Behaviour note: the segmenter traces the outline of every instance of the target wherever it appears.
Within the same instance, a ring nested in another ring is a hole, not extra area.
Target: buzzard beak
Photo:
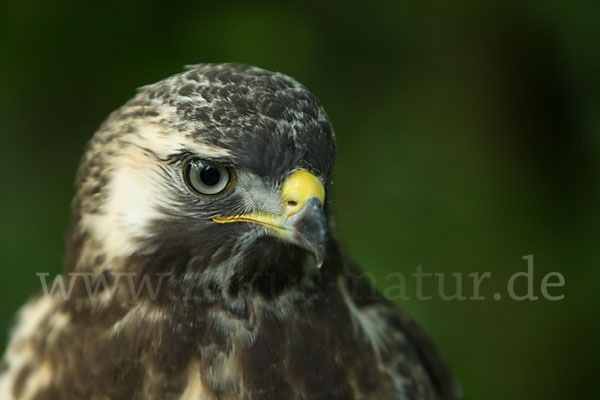
[[[291,234],[287,239],[298,246],[314,254],[318,268],[322,266],[325,254],[327,237],[327,221],[320,198],[315,197],[311,197],[300,211],[287,218],[288,224],[293,227]]]
[[[252,222],[273,228],[274,235],[294,244],[312,253],[315,257],[318,268],[322,266],[324,260],[328,233],[327,219],[323,207],[325,194],[323,185],[317,177],[305,170],[299,170],[290,175],[283,184],[282,196],[284,213],[280,215],[275,215],[264,213],[254,213],[225,217],[212,217],[213,221],[219,223],[242,222]]]

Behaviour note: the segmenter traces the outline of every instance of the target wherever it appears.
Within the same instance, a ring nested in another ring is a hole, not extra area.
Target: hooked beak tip
[[[318,268],[322,268],[326,253],[326,247],[328,235],[328,230],[327,219],[321,202],[318,197],[311,197],[301,211],[289,217],[289,222],[294,228],[296,240],[295,241],[298,246],[305,249],[313,254]]]

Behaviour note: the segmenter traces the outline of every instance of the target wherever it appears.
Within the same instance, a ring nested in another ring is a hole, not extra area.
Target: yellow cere
[[[309,199],[313,197],[318,197],[322,204],[324,203],[325,191],[322,183],[316,176],[305,170],[300,170],[295,172],[285,180],[283,187],[283,198],[286,215],[289,216],[294,214],[301,210]]]
[[[316,176],[305,170],[298,170],[289,176],[284,182],[282,192],[282,199],[284,207],[284,215],[275,215],[264,213],[253,213],[242,215],[223,217],[213,217],[212,220],[218,223],[243,222],[253,222],[269,226],[278,230],[282,229],[286,218],[300,211],[311,197],[317,197],[324,204],[325,193],[323,185],[320,180]]]

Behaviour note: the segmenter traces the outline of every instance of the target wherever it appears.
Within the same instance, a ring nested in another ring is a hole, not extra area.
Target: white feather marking
[[[159,156],[164,157],[178,152],[184,149],[192,151],[201,156],[203,155],[211,157],[227,157],[231,155],[229,150],[196,141],[186,136],[171,126],[167,126],[140,120],[136,122],[135,127],[137,127],[135,144],[148,149],[152,151]]]
[[[223,353],[221,348],[219,348],[215,345],[204,346],[200,351],[201,359],[211,359],[211,366],[206,370],[202,371],[202,377],[209,387],[218,392],[223,392],[238,393],[241,381],[241,376],[239,360],[235,356],[238,352],[234,341],[231,350],[227,353]]]
[[[11,333],[11,339],[3,360],[7,363],[8,369],[0,377],[0,399],[7,400],[14,399],[13,394],[13,387],[18,375],[25,366],[30,363],[37,363],[36,356],[29,341],[34,337],[40,325],[51,313],[56,304],[58,298],[47,298],[43,296],[31,301],[21,308],[17,315],[17,321]],[[45,363],[35,370],[29,378],[35,385],[27,385],[26,393],[20,399],[26,399],[34,395],[34,390],[43,386],[47,385],[51,377],[50,366]]]
[[[129,255],[139,250],[136,239],[147,237],[149,224],[164,217],[159,208],[168,205],[168,199],[172,197],[173,184],[172,177],[168,176],[166,181],[160,160],[184,150],[196,152],[199,156],[225,157],[230,154],[229,150],[196,142],[171,128],[143,121],[136,121],[135,131],[124,136],[121,141],[113,143],[112,154],[108,167],[111,177],[106,188],[107,197],[101,208],[101,213],[83,215],[82,225],[90,229],[96,242],[102,246],[100,253],[106,255],[108,259]],[[125,142],[125,147],[121,148]]]
[[[212,398],[202,383],[199,363],[196,360],[190,363],[188,369],[188,373],[187,384],[185,390],[179,400],[207,400]]]
[[[385,321],[378,313],[377,308],[366,308],[359,310],[353,300],[349,295],[343,281],[339,281],[340,290],[348,307],[353,320],[363,332],[366,338],[370,343],[378,359],[380,359],[380,354],[385,340],[381,333],[385,331]]]
[[[47,361],[45,361],[34,370],[31,375],[27,378],[30,383],[24,386],[24,390],[20,397],[20,400],[26,400],[33,399],[40,388],[46,387],[51,382],[52,376],[52,368],[51,364]]]
[[[350,311],[355,328],[360,328],[371,345],[373,349],[381,367],[381,354],[387,341],[391,339],[383,334],[387,329],[385,317],[382,316],[376,307],[365,307],[359,310],[353,300],[348,293],[343,281],[340,280],[339,284],[340,290]],[[387,373],[399,393],[404,393],[407,382],[398,374],[388,372]],[[400,340],[404,341],[405,337],[398,331],[394,333],[394,340]]]
[[[160,186],[155,183],[160,181],[154,172],[151,162],[141,149],[131,148],[127,156],[117,157],[114,161],[112,178],[109,182],[107,188],[108,198],[102,206],[102,213],[85,216],[83,223],[91,228],[94,236],[103,247],[103,253],[109,255],[109,258],[132,254],[137,248],[134,239],[145,236],[147,224],[161,216],[156,207],[156,202],[161,199]]]
[[[162,323],[166,317],[164,311],[158,307],[149,305],[149,304],[141,302],[131,309],[118,321],[111,327],[110,331],[111,335],[118,335],[128,324],[132,323],[138,326],[142,322],[148,322],[154,324]]]

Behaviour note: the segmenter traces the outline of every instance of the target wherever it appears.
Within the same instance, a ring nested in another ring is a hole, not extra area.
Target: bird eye
[[[234,175],[231,169],[221,166],[205,163],[197,158],[187,160],[183,168],[183,174],[185,182],[189,189],[195,193],[200,195],[211,196],[215,196],[223,194],[233,186],[233,181]]]

